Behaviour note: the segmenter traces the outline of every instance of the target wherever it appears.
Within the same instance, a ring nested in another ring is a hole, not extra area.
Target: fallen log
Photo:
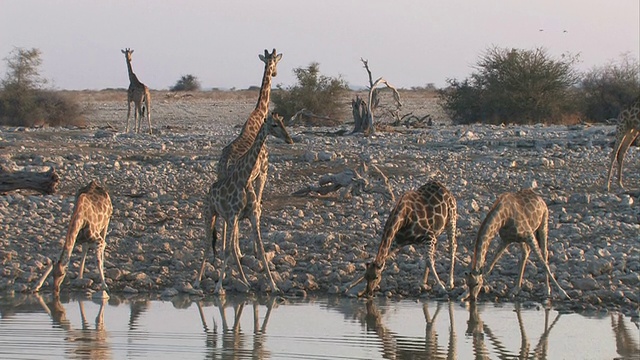
[[[50,168],[49,170],[44,172],[24,171],[13,171],[4,166],[0,165],[0,194],[3,194],[20,189],[25,189],[34,190],[41,193],[41,194],[50,195],[56,192],[59,179],[59,177],[56,173],[54,168]]]

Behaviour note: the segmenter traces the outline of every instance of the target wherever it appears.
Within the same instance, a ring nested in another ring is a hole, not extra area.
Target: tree
[[[35,48],[29,49],[15,48],[5,60],[7,67],[7,72],[5,76],[0,82],[2,89],[0,93],[0,124],[19,126],[48,125],[58,126],[68,124],[81,125],[82,121],[78,104],[60,94],[43,88],[47,82],[40,74],[40,67],[42,63],[41,51]]]
[[[277,86],[277,90],[271,94],[271,100],[275,105],[274,110],[280,114],[286,119],[290,119],[293,115],[302,111],[307,114],[317,115],[320,117],[334,117],[338,115],[340,104],[340,99],[343,93],[348,90],[348,84],[340,77],[334,78],[320,74],[319,64],[313,61],[307,68],[295,68],[293,71],[298,81],[297,85],[285,89],[280,85]]]
[[[196,76],[190,74],[184,75],[178,80],[174,86],[170,88],[170,91],[200,91],[201,87],[200,83]]]
[[[617,117],[621,110],[625,108],[635,100],[640,93],[640,64],[637,58],[632,57],[630,54],[624,54],[616,61],[612,61],[606,65],[595,67],[583,74],[580,84],[580,93],[583,116],[588,119],[594,121],[604,121],[611,118]]]
[[[576,112],[573,88],[579,78],[574,66],[578,61],[578,57],[564,54],[558,59],[554,59],[542,48],[531,50],[496,48],[489,49],[483,54],[475,65],[476,71],[469,78],[462,81],[448,79],[449,88],[439,90],[444,108],[456,123],[471,123],[475,122],[494,123],[518,123],[561,122],[565,116]]]

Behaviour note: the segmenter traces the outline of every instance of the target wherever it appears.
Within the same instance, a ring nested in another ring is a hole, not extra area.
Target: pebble
[[[294,198],[288,194],[317,183],[322,176],[360,167],[361,158],[375,164],[385,173],[395,197],[434,178],[444,183],[457,199],[459,216],[457,233],[458,243],[454,294],[462,293],[479,225],[500,193],[534,185],[549,206],[549,236],[550,264],[560,283],[581,308],[622,307],[627,313],[637,311],[640,297],[639,192],[623,192],[613,181],[611,194],[604,190],[605,173],[609,163],[612,126],[597,125],[571,129],[565,126],[519,126],[506,128],[478,125],[445,125],[403,133],[403,129],[366,138],[361,135],[325,137],[318,134],[334,132],[341,128],[290,128],[298,143],[292,145],[269,140],[270,165],[263,203],[261,233],[279,289],[289,296],[306,296],[310,293],[340,294],[354,280],[363,275],[365,264],[373,259],[377,253],[383,226],[394,204],[381,192],[354,194],[345,189],[322,197]],[[89,126],[74,132],[83,133],[60,142],[59,135],[67,130],[45,128],[27,132],[0,126],[0,144],[4,153],[0,163],[9,167],[54,166],[61,179],[57,194],[46,196],[15,192],[0,196],[0,292],[27,292],[36,283],[43,266],[59,256],[78,188],[95,179],[107,184],[115,207],[107,239],[105,274],[111,293],[154,292],[167,299],[181,293],[199,296],[212,293],[220,263],[221,228],[218,224],[218,257],[209,254],[201,290],[192,287],[205,251],[202,214],[203,197],[215,176],[215,163],[223,146],[238,132],[231,124],[202,122],[195,125],[189,122],[189,131],[172,133],[168,130],[154,136],[116,133]],[[422,245],[407,246],[387,261],[378,296],[440,298],[436,291],[420,293],[418,284],[424,273],[426,248]],[[247,220],[240,223],[240,235],[245,257],[243,264],[250,287],[236,280],[238,266],[230,260],[225,285],[228,292],[270,291],[262,265],[253,252],[253,234]],[[510,300],[509,293],[516,283],[520,249],[514,245],[502,258],[487,280],[492,290],[484,299]],[[534,257],[530,256],[521,297],[527,301],[542,302],[545,275]],[[630,186],[640,183],[637,149],[631,148],[625,160],[625,183]],[[448,284],[449,263],[444,235],[440,237],[435,260],[439,278]],[[100,287],[93,251],[88,255],[84,281],[79,287]],[[74,250],[69,267],[72,274],[79,270],[80,253]],[[367,178],[368,185],[385,187],[380,178]],[[59,133],[55,140],[48,140],[47,131]],[[101,152],[87,150],[94,144]],[[72,283],[70,275],[62,287]],[[584,137],[592,137],[586,146]]]

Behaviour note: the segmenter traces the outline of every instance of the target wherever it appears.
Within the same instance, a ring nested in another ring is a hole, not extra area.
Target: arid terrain
[[[549,263],[559,282],[573,300],[562,300],[553,286],[554,306],[571,310],[594,309],[619,309],[637,318],[640,292],[640,158],[637,148],[630,149],[624,170],[626,190],[613,184],[611,193],[604,188],[615,127],[610,125],[528,126],[453,126],[431,94],[417,91],[403,91],[401,114],[430,115],[434,125],[422,127],[391,126],[373,136],[349,135],[354,123],[349,118],[352,93],[344,99],[344,125],[330,127],[290,125],[288,129],[296,144],[291,145],[269,137],[270,167],[263,203],[262,234],[279,288],[288,296],[309,293],[342,293],[350,282],[363,274],[365,264],[377,254],[382,229],[393,204],[375,167],[384,173],[395,196],[435,178],[445,184],[458,200],[458,246],[454,289],[447,294],[420,290],[419,283],[425,267],[424,246],[407,246],[387,261],[379,296],[402,297],[458,298],[465,289],[464,273],[468,269],[478,228],[498,194],[534,185],[549,207]],[[222,260],[211,257],[201,289],[192,288],[205,248],[202,213],[203,197],[216,177],[215,166],[222,148],[232,140],[255,105],[257,91],[221,91],[186,94],[152,92],[152,136],[143,121],[141,134],[124,133],[127,112],[125,91],[68,92],[81,103],[87,119],[85,128],[28,128],[0,127],[0,163],[9,168],[40,171],[53,166],[60,177],[58,192],[48,197],[22,190],[0,196],[0,293],[29,291],[47,265],[59,256],[70,219],[76,190],[95,179],[107,186],[115,209],[107,237],[105,274],[112,292],[148,292],[167,297],[182,291],[196,295],[212,292]],[[512,246],[486,281],[492,286],[480,299],[506,301],[517,279],[520,247]],[[363,193],[353,186],[323,195],[291,196],[298,190],[317,185],[322,176],[360,169],[364,162],[370,170],[358,172],[366,182]],[[249,222],[241,225],[242,261],[253,291],[266,291],[265,275],[251,248]],[[526,270],[520,300],[542,301],[545,275],[541,265],[531,255]],[[77,281],[80,256],[75,251],[63,290],[100,286],[93,254],[89,254],[85,276],[93,281]],[[449,280],[445,235],[440,236],[437,251],[437,271],[443,282]],[[228,276],[227,291],[245,291],[233,276]]]

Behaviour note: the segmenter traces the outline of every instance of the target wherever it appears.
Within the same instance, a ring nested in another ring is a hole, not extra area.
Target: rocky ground
[[[557,279],[573,300],[561,300],[553,288],[555,307],[568,310],[599,309],[619,310],[637,318],[640,292],[640,157],[635,147],[627,155],[625,177],[626,191],[614,185],[611,193],[603,190],[615,127],[603,125],[545,126],[451,126],[434,99],[419,93],[406,92],[404,113],[413,112],[418,118],[431,113],[435,125],[425,128],[400,127],[368,137],[335,134],[340,130],[352,130],[353,124],[331,127],[289,127],[295,145],[269,138],[270,166],[263,207],[262,234],[279,288],[289,295],[343,292],[348,284],[363,274],[364,265],[376,255],[383,225],[394,203],[381,191],[352,194],[348,188],[322,196],[293,197],[291,193],[317,183],[322,176],[360,167],[363,162],[383,170],[396,196],[435,178],[445,184],[458,200],[458,247],[454,289],[448,294],[420,290],[419,284],[425,265],[423,246],[407,246],[387,262],[379,295],[394,297],[458,298],[465,289],[464,272],[468,270],[477,229],[498,194],[534,185],[550,207],[549,260]],[[40,170],[53,166],[60,176],[59,191],[50,197],[24,191],[0,195],[0,293],[26,292],[34,285],[47,265],[59,256],[69,222],[76,190],[94,178],[108,187],[115,207],[107,239],[105,272],[111,292],[147,292],[167,297],[184,291],[195,295],[212,292],[222,260],[211,258],[201,290],[192,288],[205,249],[201,201],[215,175],[215,165],[221,150],[235,136],[255,104],[256,92],[215,92],[208,95],[180,96],[162,92],[152,93],[153,135],[124,133],[126,114],[125,93],[84,92],[73,94],[85,105],[87,127],[65,129],[0,127],[0,162],[9,168]],[[511,247],[487,280],[492,290],[480,298],[506,302],[516,281],[520,248]],[[535,302],[543,299],[545,277],[543,267],[530,257],[520,299]],[[248,240],[242,240],[244,269],[255,292],[265,291],[268,285]],[[80,259],[75,252],[64,288],[96,288],[99,284],[93,254],[88,255],[86,281],[76,280]],[[437,270],[442,280],[447,281],[446,237],[442,234],[438,246]],[[227,291],[245,291],[244,287],[230,275]],[[383,184],[378,176],[366,177],[370,189]],[[249,239],[250,224],[241,224],[241,239]],[[347,112],[350,98],[344,101]]]

